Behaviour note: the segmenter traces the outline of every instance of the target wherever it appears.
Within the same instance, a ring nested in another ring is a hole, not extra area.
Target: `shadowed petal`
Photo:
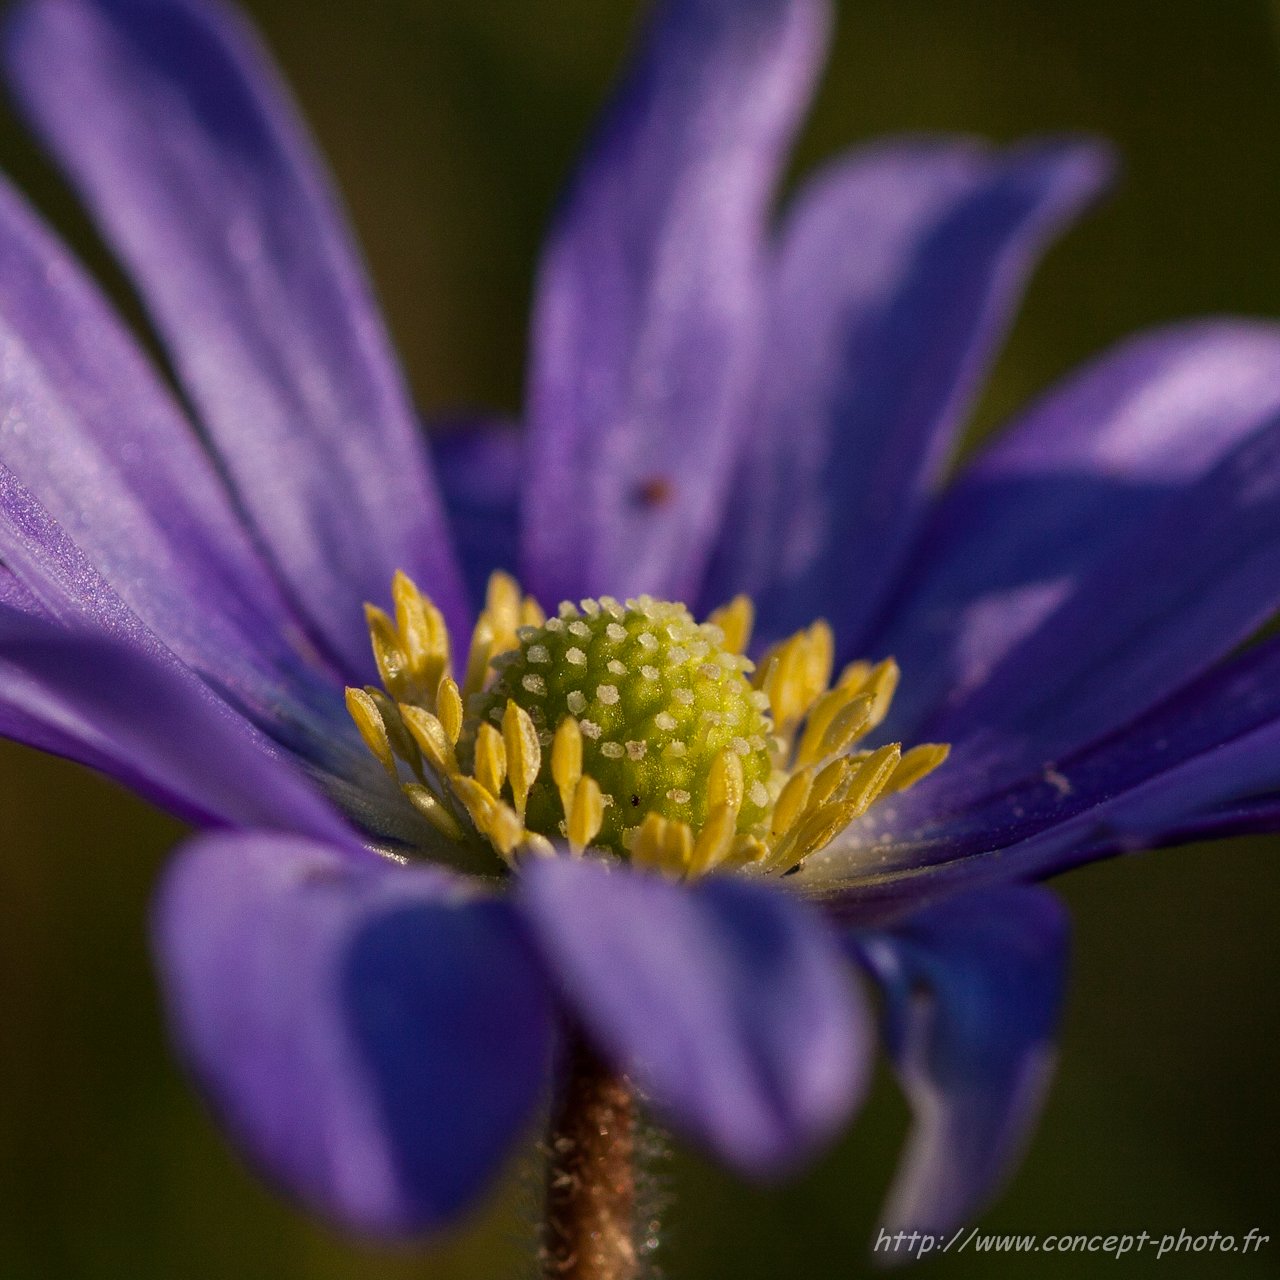
[[[521,872],[521,900],[536,936],[570,1003],[602,1050],[646,1091],[675,1124],[744,1172],[773,1175],[812,1153],[843,1122],[864,1087],[870,1046],[866,1010],[824,922],[784,891],[733,879],[708,879],[689,886],[593,862],[557,858],[530,863]]]
[[[987,1205],[1018,1159],[1038,1115],[1053,1063],[1053,1044],[1065,988],[1068,936],[1066,915],[1055,897],[1040,888],[1014,887],[954,899],[925,911],[891,931],[851,934],[849,944],[883,986],[887,1046],[914,1114],[913,1128],[884,1214],[884,1229],[947,1233],[971,1219]]]
[[[5,690],[0,690],[0,736],[49,753],[71,759],[108,775],[114,775],[124,780],[123,766],[83,739],[65,731],[38,712],[33,713],[23,706],[21,698],[5,697]],[[11,614],[35,621],[49,621],[49,615],[39,602],[7,569],[0,569],[0,620],[7,620]],[[5,688],[11,692],[18,683],[10,671],[5,678]],[[4,660],[0,657],[0,670]]]
[[[13,574],[9,568],[0,565],[0,604],[17,611],[35,616],[42,616],[46,613],[39,602],[31,593]]]
[[[530,396],[530,479],[523,510],[523,575],[542,600],[647,591],[673,599],[689,599],[717,528],[757,369],[760,333],[764,221],[785,148],[808,96],[829,17],[826,0],[665,0],[646,31],[642,46],[590,149],[553,231],[541,267],[534,317]]]
[[[517,424],[501,421],[474,421],[443,424],[431,433],[432,450],[458,554],[472,602],[477,609],[483,604],[488,577],[495,569],[518,573],[519,504],[525,464],[523,435]],[[546,601],[548,608],[558,602]]]
[[[998,152],[967,139],[905,139],[856,154],[819,174],[799,196],[782,230],[772,286],[769,352],[758,422],[741,465],[707,597],[719,600],[743,590],[758,598],[763,640],[793,630],[820,614],[833,621],[844,652],[855,646],[891,588],[923,510],[1033,266],[1056,233],[1096,196],[1109,171],[1108,156],[1097,143],[1050,139]]]
[[[488,1187],[543,1092],[550,1052],[551,1006],[541,972],[507,906],[494,899],[467,900],[449,879],[435,869],[353,858],[321,845],[252,833],[206,837],[186,845],[168,872],[156,905],[155,946],[177,1043],[231,1134],[270,1178],[309,1208],[358,1231],[396,1234],[438,1227],[457,1216]]]
[[[136,280],[182,379],[267,549],[317,630],[351,673],[372,671],[361,602],[385,597],[394,570],[402,567],[430,591],[455,623],[465,625],[466,611],[444,521],[409,405],[355,252],[309,142],[265,56],[237,16],[208,0],[36,0],[15,9],[8,29],[7,66],[25,109],[79,187]]]
[[[961,888],[1045,876],[1099,857],[1219,834],[1280,828],[1280,638],[1271,638],[1200,678],[1130,725],[980,801],[949,801],[944,787],[928,779],[914,791],[881,804],[832,845],[807,862],[796,884],[827,898],[830,910],[848,920],[872,920],[890,916],[911,904]]]
[[[68,631],[50,621],[0,606],[0,732],[76,759],[102,770],[192,821],[262,826],[340,840],[349,838],[348,829],[334,811],[277,749],[174,660],[98,634]]]
[[[1203,476],[1232,448],[1280,410],[1280,327],[1216,320],[1178,326],[1128,340],[1051,392],[969,467],[938,504],[904,586],[871,645],[874,654],[893,653],[906,674],[885,732],[910,738],[932,708],[971,692],[1013,647],[1031,632],[1169,496]]]
[[[1160,772],[1140,784],[1006,849],[1005,861],[1037,877],[1052,874],[1101,857],[1185,841],[1246,832],[1280,830],[1280,718],[1275,718]],[[990,878],[991,868],[978,858],[969,878]]]

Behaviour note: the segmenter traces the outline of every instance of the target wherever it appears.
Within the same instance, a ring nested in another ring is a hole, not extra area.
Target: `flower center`
[[[764,823],[771,800],[768,785],[773,769],[769,746],[773,732],[767,696],[752,689],[745,676],[753,664],[724,647],[725,634],[717,624],[697,624],[683,606],[642,598],[623,605],[608,597],[564,606],[540,627],[521,629],[517,648],[497,658],[498,675],[488,690],[473,700],[458,748],[464,769],[473,763],[480,736],[498,735],[509,702],[526,711],[544,748],[553,744],[553,730],[574,719],[581,738],[582,768],[600,787],[603,812],[594,845],[625,854],[646,816],[653,814],[700,829],[708,820],[713,770],[728,768],[741,795],[734,828],[746,833]],[[553,776],[544,769],[529,793],[525,821],[529,829],[555,839],[565,819]],[[717,764],[724,752],[732,753],[733,763]]]
[[[366,743],[415,807],[448,839],[487,842],[504,859],[553,854],[558,840],[580,855],[587,846],[683,877],[732,866],[782,874],[825,845],[881,796],[905,789],[943,762],[947,747],[928,743],[903,753],[898,743],[863,751],[857,743],[885,718],[898,679],[895,663],[852,663],[832,682],[833,635],[821,620],[764,653],[758,666],[744,656],[752,624],[751,602],[740,596],[699,625],[683,605],[642,597],[623,604],[609,597],[563,604],[551,619],[505,574],[495,574],[475,629],[461,686],[453,677],[449,639],[440,611],[401,573],[393,584],[395,617],[369,605],[366,613],[383,688],[348,689],[346,703]]]

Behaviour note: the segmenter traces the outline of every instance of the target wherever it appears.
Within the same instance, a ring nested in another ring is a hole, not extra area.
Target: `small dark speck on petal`
[[[652,509],[660,508],[669,504],[675,494],[675,486],[668,476],[656,474],[645,479],[637,486],[636,497],[639,504]]]

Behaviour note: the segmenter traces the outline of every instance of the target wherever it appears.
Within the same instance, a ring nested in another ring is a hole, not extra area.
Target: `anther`
[[[420,815],[447,839],[486,841],[508,863],[525,856],[554,856],[558,839],[579,855],[593,846],[678,877],[745,865],[784,875],[835,837],[880,796],[910,787],[946,759],[946,746],[926,743],[904,754],[896,743],[867,752],[854,749],[860,739],[884,720],[899,677],[894,662],[849,664],[831,686],[834,638],[821,620],[770,649],[757,669],[744,655],[754,619],[750,600],[740,596],[699,626],[683,607],[642,596],[622,604],[612,597],[563,603],[550,620],[507,574],[494,574],[471,642],[461,688],[450,673],[450,643],[441,612],[401,573],[392,585],[394,616],[371,605],[366,612],[374,655],[385,688],[348,689],[347,707],[366,745]]]

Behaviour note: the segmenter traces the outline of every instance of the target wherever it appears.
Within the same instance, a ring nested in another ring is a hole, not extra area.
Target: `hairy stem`
[[[549,1137],[542,1263],[544,1280],[634,1280],[639,1271],[635,1235],[636,1192],[635,1177],[635,1101],[626,1080],[609,1069],[580,1036],[575,1039],[566,1056],[566,1072],[553,1115]]]

